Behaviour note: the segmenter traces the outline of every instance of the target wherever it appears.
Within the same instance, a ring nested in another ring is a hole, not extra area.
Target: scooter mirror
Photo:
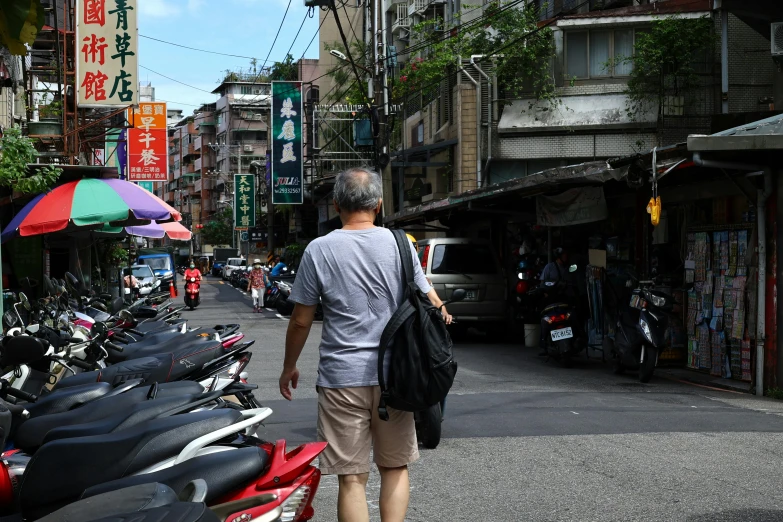
[[[18,296],[21,303],[27,311],[30,311],[32,307],[27,296],[23,292],[19,292]]]
[[[13,328],[17,324],[18,320],[17,315],[10,311],[6,311],[3,315],[3,325],[7,328]]]
[[[569,273],[573,273],[576,272],[577,268],[578,268],[576,264],[574,264],[569,267]]]
[[[133,323],[134,321],[133,315],[127,310],[121,310],[118,314],[119,318],[126,322]]]

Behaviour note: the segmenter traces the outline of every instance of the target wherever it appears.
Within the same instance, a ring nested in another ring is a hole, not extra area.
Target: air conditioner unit
[[[783,22],[771,23],[771,53],[773,57],[783,57]]]
[[[254,150],[252,145],[244,145],[243,147],[243,151],[246,152],[253,152],[253,150]]]

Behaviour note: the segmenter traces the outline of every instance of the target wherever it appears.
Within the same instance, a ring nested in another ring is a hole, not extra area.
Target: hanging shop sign
[[[245,230],[249,228],[255,227],[255,176],[252,174],[234,174],[234,226],[235,230]]]
[[[128,176],[128,181],[168,181],[168,156],[167,152],[168,136],[166,129],[127,128]]]
[[[272,156],[271,160],[272,174],[272,204],[303,204],[303,159],[302,136],[302,82],[283,82],[273,81],[272,86]]]
[[[138,108],[133,109],[132,123],[134,128],[163,129],[167,129],[167,107],[165,102],[140,102]]]
[[[111,129],[106,133],[105,142],[105,157],[104,159],[106,166],[117,168],[120,179],[127,180],[127,164],[128,156],[127,152],[126,129]]]
[[[77,104],[82,107],[119,107],[138,104],[138,45],[137,0],[76,0],[76,43],[77,47],[76,62],[78,97]]]
[[[537,224],[543,226],[562,226],[593,222],[607,219],[608,213],[603,187],[585,187],[569,189],[560,194],[552,196],[537,196],[536,203]]]

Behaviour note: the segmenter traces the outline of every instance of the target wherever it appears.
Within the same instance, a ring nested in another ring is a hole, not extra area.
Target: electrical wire
[[[139,34],[140,37],[166,44],[190,50],[223,56],[247,59],[254,60],[260,60],[256,57],[239,55],[214,51],[192,47],[168,41],[156,38],[141,34]],[[280,63],[278,62],[272,62],[275,63]]]
[[[271,45],[267,56],[264,61],[266,64],[279,36],[281,30],[283,26],[289,10],[292,2],[292,0],[289,1],[278,29],[274,39]],[[256,80],[252,83],[256,83],[258,79],[261,75],[261,72],[256,76]]]
[[[191,88],[197,90],[211,94],[213,94],[212,92],[191,85],[175,79],[158,72],[140,64],[139,63],[139,67],[170,80],[183,85]]]

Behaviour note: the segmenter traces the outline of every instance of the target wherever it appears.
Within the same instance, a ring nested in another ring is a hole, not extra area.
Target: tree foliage
[[[285,58],[282,62],[277,62],[272,66],[269,79],[273,81],[294,81],[298,80],[298,66],[297,62],[294,62],[292,54],[287,54]]]
[[[346,61],[340,61],[327,72],[333,82],[334,86],[330,92],[320,93],[321,103],[343,103],[359,105],[367,104],[367,84],[364,80],[358,81],[350,64]],[[367,63],[368,49],[364,42],[354,41],[351,45],[351,55],[355,63],[369,69],[372,65]],[[324,42],[324,50],[338,50],[347,56],[345,45],[339,42]],[[361,68],[357,68],[360,75],[364,75]]]
[[[662,115],[665,102],[667,96],[687,96],[703,88],[703,83],[696,68],[699,54],[711,58],[715,43],[715,34],[713,23],[709,17],[694,19],[686,19],[675,15],[653,21],[649,31],[637,31],[635,41],[633,56],[618,58],[617,62],[633,64],[627,87],[628,101],[627,110],[630,117],[634,118],[657,107],[658,115]]]
[[[25,44],[32,45],[44,23],[44,8],[40,0],[3,0],[0,10],[0,47],[6,47],[14,55],[23,56],[28,53]]]
[[[52,187],[62,173],[62,169],[49,165],[34,169],[29,169],[28,165],[35,163],[38,154],[31,139],[21,134],[21,130],[17,127],[7,128],[0,142],[0,186],[10,187],[25,194],[37,194],[45,191]]]
[[[211,220],[205,224],[201,232],[203,243],[213,245],[225,245],[233,243],[233,212],[232,208],[227,207],[218,212]]]
[[[411,58],[402,68],[393,91],[394,101],[402,101],[407,97],[437,84],[462,65],[459,61],[473,55],[487,55],[495,64],[495,72],[500,81],[506,98],[518,97],[523,94],[531,94],[539,98],[552,101],[556,99],[555,85],[551,74],[551,63],[555,50],[552,33],[549,28],[539,28],[537,12],[532,6],[523,7],[509,6],[509,0],[493,1],[487,5],[482,23],[469,22],[455,28],[448,34],[443,33],[444,22],[440,18],[424,21],[412,28],[411,35],[419,35],[420,44],[417,50],[423,56]]]

